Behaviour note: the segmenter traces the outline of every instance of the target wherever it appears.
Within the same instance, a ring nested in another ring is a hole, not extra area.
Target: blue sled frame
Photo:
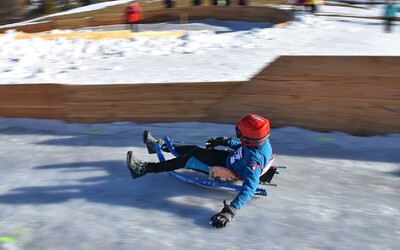
[[[180,173],[175,172],[177,171],[168,171],[167,173],[172,177],[186,183],[199,185],[203,187],[222,190],[229,191],[238,192],[241,190],[242,186],[226,183],[220,182],[213,180],[205,179],[197,177],[190,176]],[[180,156],[175,150],[172,142],[169,137],[164,137],[164,140],[170,152],[176,157]],[[164,155],[160,145],[156,143],[156,149],[157,155],[160,161],[165,161]],[[267,196],[268,194],[267,190],[263,188],[257,188],[255,195]]]

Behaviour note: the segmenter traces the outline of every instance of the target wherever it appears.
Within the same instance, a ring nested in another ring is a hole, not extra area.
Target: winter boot
[[[156,152],[156,150],[155,145],[157,144],[161,145],[162,148],[165,147],[164,142],[165,144],[164,140],[157,138],[153,137],[150,131],[145,130],[143,134],[143,142],[146,144],[147,148],[149,154],[155,154]]]
[[[146,172],[147,162],[142,161],[137,159],[132,155],[132,151],[128,151],[126,160],[127,162],[127,166],[130,172],[133,179],[135,179],[140,177],[146,174]]]

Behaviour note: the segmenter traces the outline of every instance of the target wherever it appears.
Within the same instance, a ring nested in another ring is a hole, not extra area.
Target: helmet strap
[[[240,139],[249,144],[256,144],[260,145],[261,144],[267,139],[268,139],[270,134],[268,134],[268,135],[262,138],[258,139],[254,139],[242,136],[241,135]]]

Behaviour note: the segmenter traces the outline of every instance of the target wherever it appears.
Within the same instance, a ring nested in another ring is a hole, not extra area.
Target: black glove
[[[211,223],[214,228],[221,228],[226,227],[227,223],[230,222],[235,215],[236,214],[236,210],[231,206],[226,203],[226,201],[224,201],[224,207],[221,212],[213,216],[210,220],[210,225]]]
[[[210,139],[209,139],[206,144],[206,148],[213,148],[219,146],[227,146],[229,141],[232,138],[224,137],[214,137]]]

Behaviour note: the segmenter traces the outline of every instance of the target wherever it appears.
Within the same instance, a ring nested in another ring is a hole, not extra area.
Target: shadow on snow
[[[90,162],[77,162],[66,164],[58,164],[35,167],[37,171],[46,171],[57,170],[60,175],[64,177],[66,181],[79,182],[75,184],[44,186],[26,186],[13,189],[8,194],[0,195],[0,203],[16,205],[33,204],[43,204],[60,203],[75,199],[84,199],[90,202],[144,209],[149,210],[159,210],[191,219],[200,226],[209,228],[208,219],[218,211],[213,211],[203,205],[199,200],[196,204],[197,199],[184,204],[176,202],[171,198],[179,196],[195,196],[199,198],[212,198],[216,200],[223,200],[227,193],[219,191],[207,189],[192,185],[185,184],[173,179],[166,174],[149,174],[139,179],[132,180],[130,174],[125,165],[125,162],[119,161],[94,161]],[[107,175],[95,176],[85,178],[77,179],[77,172],[88,171],[98,171],[103,170],[107,172]],[[143,214],[132,213],[132,218],[135,216],[143,216]]]
[[[148,128],[155,136],[160,137],[168,136],[172,139],[184,142],[188,144],[193,144],[204,146],[208,138],[219,136],[226,136],[235,138],[235,126],[231,124],[198,123],[194,122],[180,123],[161,123],[139,124],[126,122],[102,124],[73,124],[55,120],[16,119],[0,119],[0,134],[15,135],[50,135],[55,137],[44,139],[36,144],[41,145],[66,146],[132,147],[145,147],[142,140],[143,131]],[[323,133],[294,127],[272,128],[270,140],[274,151],[277,155],[342,159],[364,161],[399,163],[400,159],[398,152],[398,145],[400,145],[400,135],[367,136],[354,136],[341,132]],[[6,122],[10,121],[11,126],[2,126],[2,120]]]

